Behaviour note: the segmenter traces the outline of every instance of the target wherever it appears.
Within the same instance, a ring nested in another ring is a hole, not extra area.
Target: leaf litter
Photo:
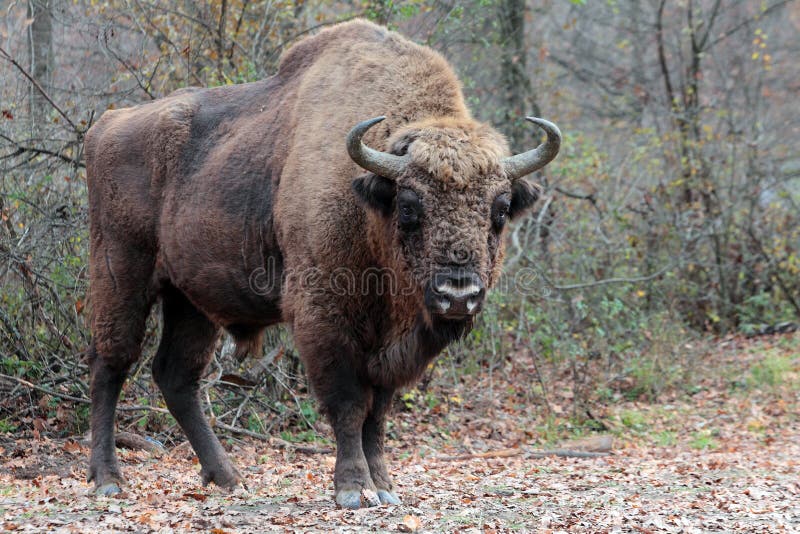
[[[744,392],[731,388],[729,378],[711,373],[702,379],[694,395],[676,393],[655,405],[631,400],[592,409],[615,435],[611,454],[594,457],[536,456],[535,451],[564,447],[580,451],[587,436],[573,436],[555,447],[538,439],[544,418],[542,409],[518,407],[518,391],[525,385],[518,373],[494,373],[492,399],[475,392],[486,391],[485,377],[475,376],[457,385],[432,385],[441,398],[473,399],[424,409],[399,410],[389,431],[388,458],[402,505],[350,510],[337,509],[333,499],[334,452],[305,454],[285,446],[277,447],[249,438],[224,440],[247,482],[248,491],[227,492],[199,484],[199,466],[190,448],[176,447],[158,456],[143,450],[118,449],[127,484],[122,495],[114,498],[94,497],[85,477],[89,448],[79,438],[51,439],[39,430],[24,438],[0,436],[0,530],[18,532],[213,532],[218,533],[259,532],[601,532],[800,532],[800,380],[800,358],[795,347],[786,352],[794,367],[781,387],[753,387]],[[753,350],[750,342],[738,341],[708,355],[710,370],[758,364],[761,345]],[[588,440],[610,446],[609,435],[588,436]],[[553,379],[553,391],[565,390]],[[633,430],[637,424],[646,425],[648,430]],[[524,356],[513,364],[519,370]]]

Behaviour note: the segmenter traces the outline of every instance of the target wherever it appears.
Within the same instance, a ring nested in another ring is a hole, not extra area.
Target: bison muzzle
[[[558,127],[542,119],[527,118],[545,131],[548,139],[532,151],[510,156],[505,139],[491,127],[472,119],[453,71],[440,55],[381,27],[359,20],[334,26],[298,43],[284,54],[276,76],[254,83],[205,89],[187,88],[147,104],[106,112],[85,136],[90,220],[92,450],[88,475],[101,495],[118,492],[123,481],[114,448],[115,407],[128,370],[140,356],[146,320],[155,301],[160,298],[164,328],[152,372],[167,405],[199,457],[203,482],[231,488],[243,481],[204,417],[197,390],[222,328],[232,334],[242,351],[259,349],[263,328],[281,322],[289,323],[312,388],[332,426],[337,446],[334,480],[338,505],[359,508],[361,490],[374,490],[382,503],[399,503],[383,458],[385,421],[396,390],[413,382],[445,345],[466,334],[500,272],[506,221],[522,216],[537,198],[538,186],[525,177],[556,157],[561,139]]]

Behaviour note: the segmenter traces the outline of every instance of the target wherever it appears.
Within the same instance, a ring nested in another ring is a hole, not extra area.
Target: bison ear
[[[396,186],[393,181],[377,175],[370,173],[353,180],[352,187],[358,198],[367,206],[378,211],[383,215],[387,217],[391,215],[396,191]]]
[[[514,219],[525,214],[532,205],[538,200],[541,188],[538,184],[529,181],[525,179],[517,179],[512,186],[512,197],[509,212],[510,218]]]

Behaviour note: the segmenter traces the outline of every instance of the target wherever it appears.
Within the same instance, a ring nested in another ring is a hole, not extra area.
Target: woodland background
[[[800,2],[788,0],[442,0],[354,0],[348,1],[216,0],[202,3],[186,0],[0,0],[0,300],[0,435],[82,436],[88,429],[87,308],[87,213],[82,137],[104,111],[150,100],[189,85],[210,86],[256,80],[274,73],[281,53],[305,35],[327,25],[357,17],[371,18],[443,53],[459,72],[473,114],[504,132],[517,152],[536,145],[539,134],[522,120],[527,114],[556,121],[566,136],[560,156],[539,178],[545,190],[534,214],[511,228],[506,273],[510,277],[523,268],[536,269],[525,296],[511,289],[494,291],[474,333],[439,359],[418,387],[400,396],[396,409],[436,414],[463,403],[458,386],[476,376],[516,384],[519,410],[527,410],[542,423],[529,434],[545,441],[554,429],[608,429],[596,407],[626,401],[653,403],[699,391],[698,371],[708,340],[789,331],[800,318],[800,44]],[[207,409],[220,432],[257,437],[282,435],[287,441],[324,441],[330,438],[308,393],[288,332],[270,329],[262,354],[240,363],[229,357],[230,344],[222,339],[203,386]],[[183,440],[148,374],[161,327],[154,312],[146,338],[144,355],[124,390],[120,428],[171,443]],[[795,352],[768,358],[729,384],[775,384],[799,365]],[[644,421],[623,419],[628,428]]]

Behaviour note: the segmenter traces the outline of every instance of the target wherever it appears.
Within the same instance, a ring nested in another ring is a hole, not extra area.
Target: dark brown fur
[[[276,77],[243,85],[180,91],[152,103],[105,113],[86,137],[91,247],[93,449],[89,473],[101,492],[114,493],[121,478],[112,443],[115,403],[129,366],[139,358],[145,320],[156,297],[163,300],[164,334],[152,370],[169,408],[188,436],[202,464],[203,481],[233,487],[240,479],[202,414],[197,396],[198,380],[207,365],[221,327],[229,330],[243,347],[256,346],[263,327],[283,321],[290,324],[312,386],[334,428],[338,447],[335,480],[338,503],[356,507],[361,488],[377,490],[383,502],[396,501],[382,455],[384,421],[394,390],[415,380],[431,359],[451,341],[469,331],[471,320],[453,321],[433,318],[423,303],[423,289],[433,272],[459,255],[489,288],[498,277],[503,251],[500,230],[491,230],[492,199],[513,190],[500,165],[508,146],[497,132],[471,118],[452,70],[438,54],[363,20],[333,27],[295,45],[285,54]],[[368,132],[364,142],[380,149],[413,157],[409,172],[392,185],[359,169],[347,155],[344,139],[355,123],[384,113],[389,118]],[[412,290],[388,294],[368,284],[344,295],[332,288],[329,275],[343,268],[357,276],[372,269],[389,269],[397,285]],[[422,196],[426,223],[413,237],[399,232],[391,198],[405,187]],[[388,199],[382,208],[372,209],[364,199],[382,188]],[[522,211],[534,199],[515,194],[516,211]],[[536,189],[522,182],[513,188],[530,194]]]

